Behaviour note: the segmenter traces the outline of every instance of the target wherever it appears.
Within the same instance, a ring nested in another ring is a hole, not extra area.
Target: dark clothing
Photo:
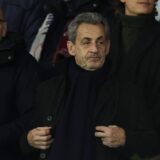
[[[92,121],[91,129],[93,133],[89,133],[94,135],[95,128],[94,127],[98,125],[117,125],[125,129],[126,133],[126,144],[124,147],[120,147],[116,149],[110,148],[103,145],[100,139],[93,136],[93,140],[95,144],[94,160],[128,160],[130,156],[136,153],[140,154],[142,156],[147,156],[155,154],[159,151],[159,142],[158,137],[154,131],[149,129],[150,127],[150,122],[148,116],[146,119],[146,113],[143,107],[146,105],[142,95],[139,89],[129,83],[125,83],[117,82],[113,80],[109,80],[106,73],[105,79],[96,90],[94,93],[93,98],[96,97],[96,99],[91,99],[93,109],[91,113],[91,119],[90,124]],[[33,128],[39,126],[53,126],[53,136],[57,134],[57,129],[61,120],[65,117],[63,115],[67,106],[63,105],[67,96],[68,96],[71,90],[72,86],[71,82],[69,79],[69,71],[68,69],[70,61],[69,59],[67,62],[62,62],[55,67],[53,78],[50,79],[42,83],[38,88],[37,101],[36,105],[38,111],[34,112],[39,114],[33,116],[38,118],[34,119],[34,124]],[[29,152],[31,148],[28,145],[27,141],[23,138],[22,144],[22,148],[25,152]],[[49,154],[51,150],[46,151],[42,151],[40,155],[40,159],[47,159],[45,154]],[[69,151],[70,147],[68,145],[65,151]],[[79,95],[79,102],[81,99],[81,95]],[[59,151],[62,155],[63,154],[60,149]],[[82,95],[83,99],[86,98]],[[53,149],[54,147],[54,141],[53,143]],[[71,102],[75,102],[74,100]],[[34,160],[37,158],[33,158]],[[58,158],[55,160],[59,160]]]
[[[151,25],[152,25],[153,22],[154,24],[154,17],[152,15],[142,16],[131,16],[133,17],[129,16],[121,15],[120,17],[122,24],[122,48],[125,54],[127,54],[130,48],[132,47],[139,37],[142,31],[143,30],[144,30],[146,26]]]
[[[10,32],[14,32],[23,36],[26,44],[27,49],[29,50],[36,34],[43,21],[45,17],[45,14],[43,6],[45,2],[45,0],[0,0],[0,5],[2,8],[5,14],[5,20],[7,21],[8,31]]]
[[[95,151],[94,150],[95,146],[94,139],[94,126],[92,121],[92,117],[96,101],[97,93],[96,91],[105,79],[106,67],[93,72],[87,71],[76,65],[73,60],[69,65],[69,71],[70,89],[67,96],[64,100],[64,104],[62,104],[64,108],[63,117],[57,125],[54,144],[52,148],[48,157],[49,160],[55,159],[62,160],[69,160],[73,159],[80,160],[93,160],[95,156],[94,155]],[[67,146],[70,146],[67,150]],[[61,150],[61,152],[58,151]]]
[[[159,117],[160,111],[160,60],[160,24],[157,22],[152,18],[151,22],[144,23],[145,27],[141,31],[141,32],[137,38],[136,42],[132,45],[131,45],[129,50],[128,53],[124,54],[122,49],[121,42],[122,39],[121,34],[122,28],[121,21],[117,16],[117,22],[114,27],[111,42],[112,40],[111,49],[111,55],[113,66],[113,70],[117,72],[116,74],[119,74],[119,77],[122,79],[128,80],[136,85],[140,88],[141,88],[146,98],[147,102],[147,106],[153,114],[153,117],[155,124],[156,129],[160,131],[160,121]]]
[[[30,115],[29,114],[31,110],[31,105],[33,101],[35,89],[37,81],[37,71],[36,73],[37,68],[35,60],[25,51],[23,46],[20,42],[18,37],[14,35],[7,35],[4,39],[0,41],[0,155],[0,159],[9,160],[21,160],[25,157],[22,158],[22,154],[20,153],[19,142],[20,135],[25,131],[27,122]]]

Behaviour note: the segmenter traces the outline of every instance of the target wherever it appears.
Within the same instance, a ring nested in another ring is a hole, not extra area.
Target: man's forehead
[[[78,26],[77,30],[81,31],[79,30],[85,30],[98,29],[104,29],[104,25],[100,23],[93,24],[89,23],[82,23]]]
[[[98,37],[96,36],[100,37],[104,37],[105,34],[104,27],[102,24],[90,24],[84,23],[80,25],[77,30],[77,36],[80,37],[87,37],[89,38]]]

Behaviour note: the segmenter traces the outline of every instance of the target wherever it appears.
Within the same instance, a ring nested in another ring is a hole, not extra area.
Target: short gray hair
[[[84,12],[86,13],[82,13],[76,16],[71,22],[68,26],[68,38],[71,42],[75,43],[76,38],[77,34],[77,30],[80,24],[85,23],[97,25],[95,24],[102,24],[104,27],[105,31],[105,35],[108,40],[110,37],[110,32],[109,25],[107,21],[103,16],[98,13],[88,12]]]

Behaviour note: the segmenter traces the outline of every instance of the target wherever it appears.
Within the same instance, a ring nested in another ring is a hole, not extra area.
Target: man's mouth
[[[88,57],[87,59],[93,61],[99,61],[101,57],[97,56],[90,56],[92,57]]]
[[[150,3],[149,2],[141,1],[136,3],[139,3],[137,4],[146,5],[150,5]]]

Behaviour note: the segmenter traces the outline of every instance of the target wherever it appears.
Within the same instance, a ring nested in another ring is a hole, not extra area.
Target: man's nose
[[[90,51],[95,52],[97,52],[98,51],[98,47],[96,43],[91,43],[90,50]]]

